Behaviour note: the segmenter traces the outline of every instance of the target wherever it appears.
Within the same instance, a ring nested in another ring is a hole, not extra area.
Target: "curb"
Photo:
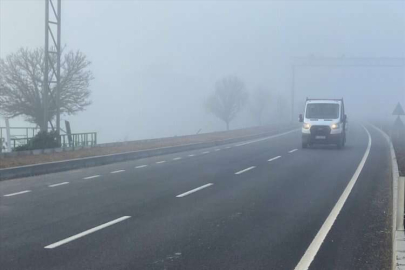
[[[392,215],[393,229],[392,233],[393,237],[392,242],[392,270],[405,270],[405,239],[405,235],[403,230],[397,230],[397,218],[398,192],[399,172],[398,165],[394,148],[391,140],[389,136],[383,131],[374,125],[370,125],[375,129],[381,133],[386,140],[389,145],[390,149],[391,157],[391,161],[393,190],[393,211]]]
[[[222,140],[217,141],[188,144],[184,145],[167,147],[121,153],[89,157],[68,160],[53,162],[29,165],[24,166],[0,169],[0,181],[9,179],[26,177],[31,176],[65,171],[87,167],[99,166],[102,165],[143,158],[193,150],[211,147],[253,139],[269,136],[268,139],[277,137],[297,131],[299,129],[290,129],[289,131],[272,135],[272,133],[264,133],[253,135]]]

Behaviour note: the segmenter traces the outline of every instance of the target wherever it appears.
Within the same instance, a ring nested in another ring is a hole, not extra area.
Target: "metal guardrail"
[[[87,147],[85,146],[92,147],[96,145],[97,145],[97,133],[95,132],[91,132],[87,133],[75,133],[70,135],[64,134],[60,135],[61,147],[64,148],[69,147],[73,148],[82,147]],[[15,149],[16,147],[24,145],[29,143],[32,139],[33,138],[10,138],[12,149]]]
[[[28,127],[11,127],[10,130],[26,131],[24,132],[20,132],[23,134],[16,135],[14,136],[19,136],[17,137],[23,136],[26,138],[33,137],[38,133],[39,129],[40,128]],[[4,138],[6,133],[6,127],[0,127],[0,138]]]
[[[89,133],[77,133],[69,135],[66,134],[60,135],[61,141],[61,147],[74,147],[72,148],[79,147],[89,146],[91,147],[97,145],[97,133],[95,132],[91,132]]]

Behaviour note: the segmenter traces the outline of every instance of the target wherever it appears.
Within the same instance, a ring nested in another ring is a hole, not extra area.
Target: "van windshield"
[[[339,116],[339,104],[321,103],[314,103],[312,104],[307,104],[306,114],[306,118],[315,119],[337,119]]]

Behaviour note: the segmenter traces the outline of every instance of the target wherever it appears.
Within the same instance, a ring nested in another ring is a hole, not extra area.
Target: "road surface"
[[[381,134],[372,127],[353,124],[349,132],[347,146],[344,150],[324,146],[301,150],[300,131],[295,131],[279,136],[180,153],[66,172],[0,182],[0,269],[276,269],[305,269],[305,263],[312,269],[390,269],[391,251],[391,196],[389,148]],[[329,216],[330,228],[324,224]],[[346,191],[347,199],[340,198]],[[348,190],[350,183],[355,185]]]

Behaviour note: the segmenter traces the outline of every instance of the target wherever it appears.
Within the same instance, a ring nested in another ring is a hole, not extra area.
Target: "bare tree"
[[[215,85],[215,90],[213,94],[208,98],[205,105],[208,111],[213,114],[217,117],[225,122],[227,130],[229,130],[229,124],[244,107],[246,104],[248,99],[248,95],[245,89],[245,85],[241,80],[234,76],[230,76],[218,81]]]
[[[259,125],[262,125],[262,121],[263,115],[266,110],[270,105],[271,101],[271,97],[270,92],[266,89],[262,87],[258,87],[254,92],[250,100],[250,110],[253,116],[257,121]]]
[[[4,59],[0,59],[0,113],[7,117],[12,118],[21,115],[25,117],[27,121],[34,123],[46,130],[43,126],[44,108],[43,95],[42,91],[43,87],[44,67],[45,62],[43,49],[39,49],[31,50],[22,48],[15,53],[9,55]],[[88,68],[91,62],[87,60],[85,55],[79,51],[75,52],[71,51],[63,55],[61,59],[61,75],[60,110],[61,114],[67,114],[71,115],[84,110],[85,107],[91,104],[89,98],[90,94],[89,85],[93,77],[92,73]],[[50,96],[48,106],[49,118],[46,122],[51,122],[56,115],[57,110],[56,105],[56,87],[50,90]],[[50,61],[56,61],[56,56]]]

